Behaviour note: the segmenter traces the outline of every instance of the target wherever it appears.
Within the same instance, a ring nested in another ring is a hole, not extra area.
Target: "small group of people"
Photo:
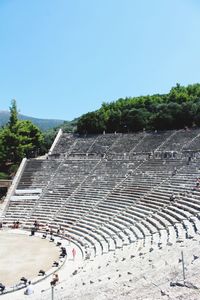
[[[39,227],[43,227],[42,232],[44,232],[43,234],[43,238],[46,238],[49,233],[50,235],[50,240],[53,241],[54,241],[53,236],[53,230],[48,224],[47,222],[45,225],[41,225],[34,223],[35,225],[34,229],[35,229],[36,232],[39,228]]]
[[[47,223],[46,222],[45,229],[46,234],[50,234],[51,238],[53,237],[54,232],[52,227]]]
[[[60,225],[57,225],[57,227],[53,233],[53,231],[52,227],[50,227],[48,223],[46,223],[45,228],[45,230],[46,234],[50,234],[52,236],[53,234],[57,234],[56,235],[61,237],[62,238],[66,238],[66,232],[64,228]]]
[[[64,227],[63,229],[61,225],[59,225],[58,224],[57,229],[55,229],[55,232],[52,227],[47,223],[44,225],[38,224],[40,223],[36,220],[35,220],[32,227],[31,228],[31,235],[34,235],[36,231],[38,231],[41,227],[45,228],[43,229],[45,232],[45,238],[49,233],[51,238],[56,234],[61,237],[65,238],[66,237],[66,233]]]
[[[25,295],[30,295],[34,293],[34,287],[31,281],[28,281],[28,284],[24,292]],[[59,282],[59,278],[57,273],[54,273],[52,279],[50,283],[51,286],[53,287]]]
[[[61,252],[60,257],[64,258],[67,254],[67,251],[65,247],[61,247]],[[75,260],[76,254],[76,249],[74,248],[72,248],[72,254],[73,262]]]

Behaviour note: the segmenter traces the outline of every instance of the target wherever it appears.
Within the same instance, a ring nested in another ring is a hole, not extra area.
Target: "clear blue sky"
[[[0,0],[0,110],[7,110],[12,99],[15,98],[20,112],[27,115],[43,118],[54,118],[70,120],[82,114],[99,108],[103,101],[110,102],[121,97],[142,95],[156,93],[166,93],[177,83],[185,85],[200,82],[200,0],[195,0]]]

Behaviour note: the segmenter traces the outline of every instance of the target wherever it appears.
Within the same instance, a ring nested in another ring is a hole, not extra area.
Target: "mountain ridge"
[[[30,121],[37,126],[43,131],[56,127],[64,123],[65,121],[66,120],[52,119],[42,119],[34,117],[27,116],[22,114],[18,114],[18,118],[21,120],[28,120]],[[6,124],[9,120],[10,112],[5,110],[0,110],[0,127]]]

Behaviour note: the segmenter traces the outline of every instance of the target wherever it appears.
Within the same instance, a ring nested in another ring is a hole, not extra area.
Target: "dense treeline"
[[[186,127],[200,126],[200,84],[189,85],[185,87],[178,84],[172,88],[168,94],[157,94],[131,98],[119,99],[115,102],[107,103],[103,103],[100,109],[96,111],[87,113],[80,117],[77,124],[77,132],[82,133],[102,133],[103,131],[110,132],[132,132],[141,130],[145,128],[147,130],[155,130],[178,129]]]
[[[200,126],[200,84],[189,85],[185,87],[178,84],[172,88],[168,94],[157,94],[131,98],[119,99],[115,102],[107,103],[103,103],[99,110],[82,115],[79,119],[74,120],[71,122],[64,122],[62,127],[65,132],[74,132],[77,125],[77,133],[102,133],[103,131],[110,132],[132,132],[142,130],[155,130],[178,129],[186,127]],[[43,133],[31,122],[26,120],[19,120],[16,103],[17,102],[13,101],[10,110],[10,118],[8,123],[0,129],[0,172],[4,171],[9,165],[13,168],[18,165],[23,157],[33,157],[46,152],[51,145],[57,132],[58,128],[55,128]],[[5,176],[2,172],[0,177]]]

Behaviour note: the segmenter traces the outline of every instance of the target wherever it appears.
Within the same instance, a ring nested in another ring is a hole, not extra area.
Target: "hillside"
[[[108,133],[117,132],[136,132],[144,129],[149,130],[164,130],[179,129],[187,127],[191,127],[200,126],[200,84],[196,83],[185,87],[178,84],[174,87],[166,94],[156,94],[125,98],[121,98],[116,101],[108,103],[104,102],[100,108],[100,109],[85,114],[80,117],[77,124],[77,131],[84,134],[87,133],[101,133],[104,131]]]
[[[37,126],[43,131],[56,127],[62,124],[63,124],[64,120],[48,119],[42,119],[31,117],[25,115],[19,114],[19,119],[22,120],[29,120],[34,124]],[[0,126],[2,126],[6,124],[8,122],[9,118],[9,112],[7,111],[0,110]]]

